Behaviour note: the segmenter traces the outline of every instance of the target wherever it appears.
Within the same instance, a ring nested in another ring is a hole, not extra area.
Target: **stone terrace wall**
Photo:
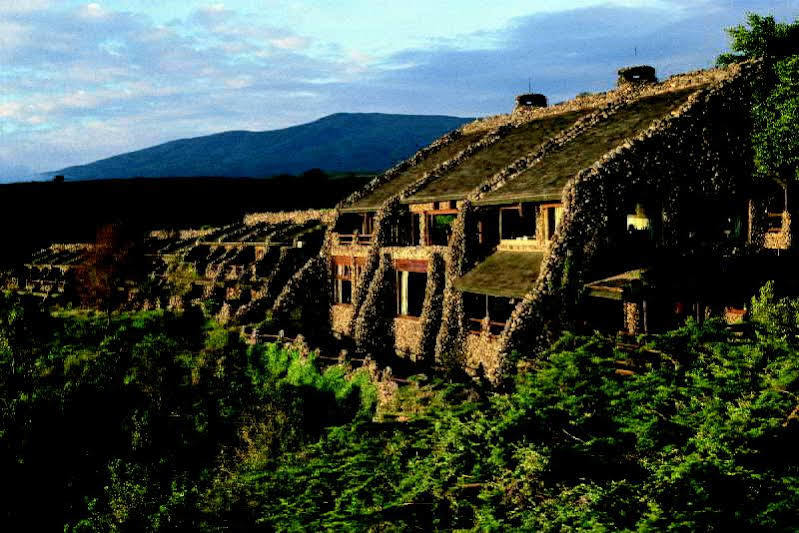
[[[54,243],[49,246],[49,249],[56,252],[65,252],[90,251],[95,248],[95,243]]]
[[[255,213],[245,215],[243,220],[245,225],[255,225],[260,223],[277,224],[285,222],[290,222],[299,225],[315,220],[319,220],[325,225],[330,226],[335,220],[336,214],[334,209],[323,209],[321,210],[304,210]]]
[[[181,240],[194,239],[199,239],[215,232],[219,228],[207,228],[205,229],[190,229],[174,231],[172,230],[154,230],[149,233],[148,236],[153,239],[163,240],[176,238]]]

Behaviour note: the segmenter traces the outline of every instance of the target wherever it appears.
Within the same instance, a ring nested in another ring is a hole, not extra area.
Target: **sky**
[[[450,115],[472,117],[510,112],[514,96],[532,87],[555,103],[583,91],[607,90],[614,85],[618,67],[651,63],[660,77],[711,66],[716,56],[728,47],[724,28],[743,22],[748,10],[791,21],[799,17],[799,0],[370,0],[228,0],[224,2],[187,0],[0,0],[0,180],[19,179],[177,139],[233,130],[270,130],[307,122],[335,112],[371,112]]]

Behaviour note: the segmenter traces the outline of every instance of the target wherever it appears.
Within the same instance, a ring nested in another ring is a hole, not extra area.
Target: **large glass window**
[[[500,208],[500,220],[501,234],[500,238],[505,240],[526,238],[534,238],[536,230],[535,217],[524,212],[520,206],[515,207],[506,207]]]
[[[770,231],[781,231],[783,226],[783,213],[786,209],[786,193],[784,188],[778,184],[773,184],[770,189],[767,198],[767,229]]]
[[[492,334],[500,334],[504,328],[512,313],[517,303],[515,299],[500,297],[493,297],[489,296],[487,304],[490,323],[490,329]]]
[[[398,306],[397,315],[404,316],[421,317],[424,302],[427,276],[425,273],[402,271],[397,271],[397,298]]]
[[[334,300],[336,304],[352,304],[352,267],[348,265],[336,265],[336,272],[334,288]]]
[[[502,333],[518,301],[515,299],[503,297],[497,297],[480,294],[464,293],[464,308],[466,316],[469,322],[469,330],[474,333],[480,333],[482,330],[483,323],[487,316],[489,323],[489,332],[494,335],[498,335]]]
[[[428,245],[443,246],[448,245],[449,238],[452,232],[452,225],[456,217],[456,214],[431,214],[427,216],[428,230]]]
[[[628,236],[637,241],[642,241],[651,240],[653,236],[652,226],[652,222],[643,204],[637,203],[634,210],[626,216],[626,229]]]
[[[468,293],[464,293],[464,309],[469,325],[469,331],[476,333],[481,333],[483,322],[488,313],[486,296],[481,294]]]

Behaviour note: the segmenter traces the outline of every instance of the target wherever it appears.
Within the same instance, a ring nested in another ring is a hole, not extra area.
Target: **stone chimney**
[[[516,97],[516,105],[515,110],[542,108],[546,108],[548,104],[546,96],[542,94],[532,93],[528,94],[521,94]]]
[[[640,66],[636,66],[626,67],[618,70],[618,76],[617,85],[618,87],[642,85],[647,84],[657,83],[656,71],[654,67],[647,65],[642,65]]]

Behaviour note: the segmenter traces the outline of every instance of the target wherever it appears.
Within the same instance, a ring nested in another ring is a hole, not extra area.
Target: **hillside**
[[[70,180],[142,177],[183,176],[257,177],[284,174],[297,174],[312,168],[321,168],[328,172],[369,171],[383,170],[406,158],[441,135],[458,127],[472,119],[444,116],[396,115],[372,113],[339,113],[305,124],[278,130],[260,132],[232,131],[201,137],[178,140],[109,158],[85,165],[70,167],[49,174],[64,174]]]

